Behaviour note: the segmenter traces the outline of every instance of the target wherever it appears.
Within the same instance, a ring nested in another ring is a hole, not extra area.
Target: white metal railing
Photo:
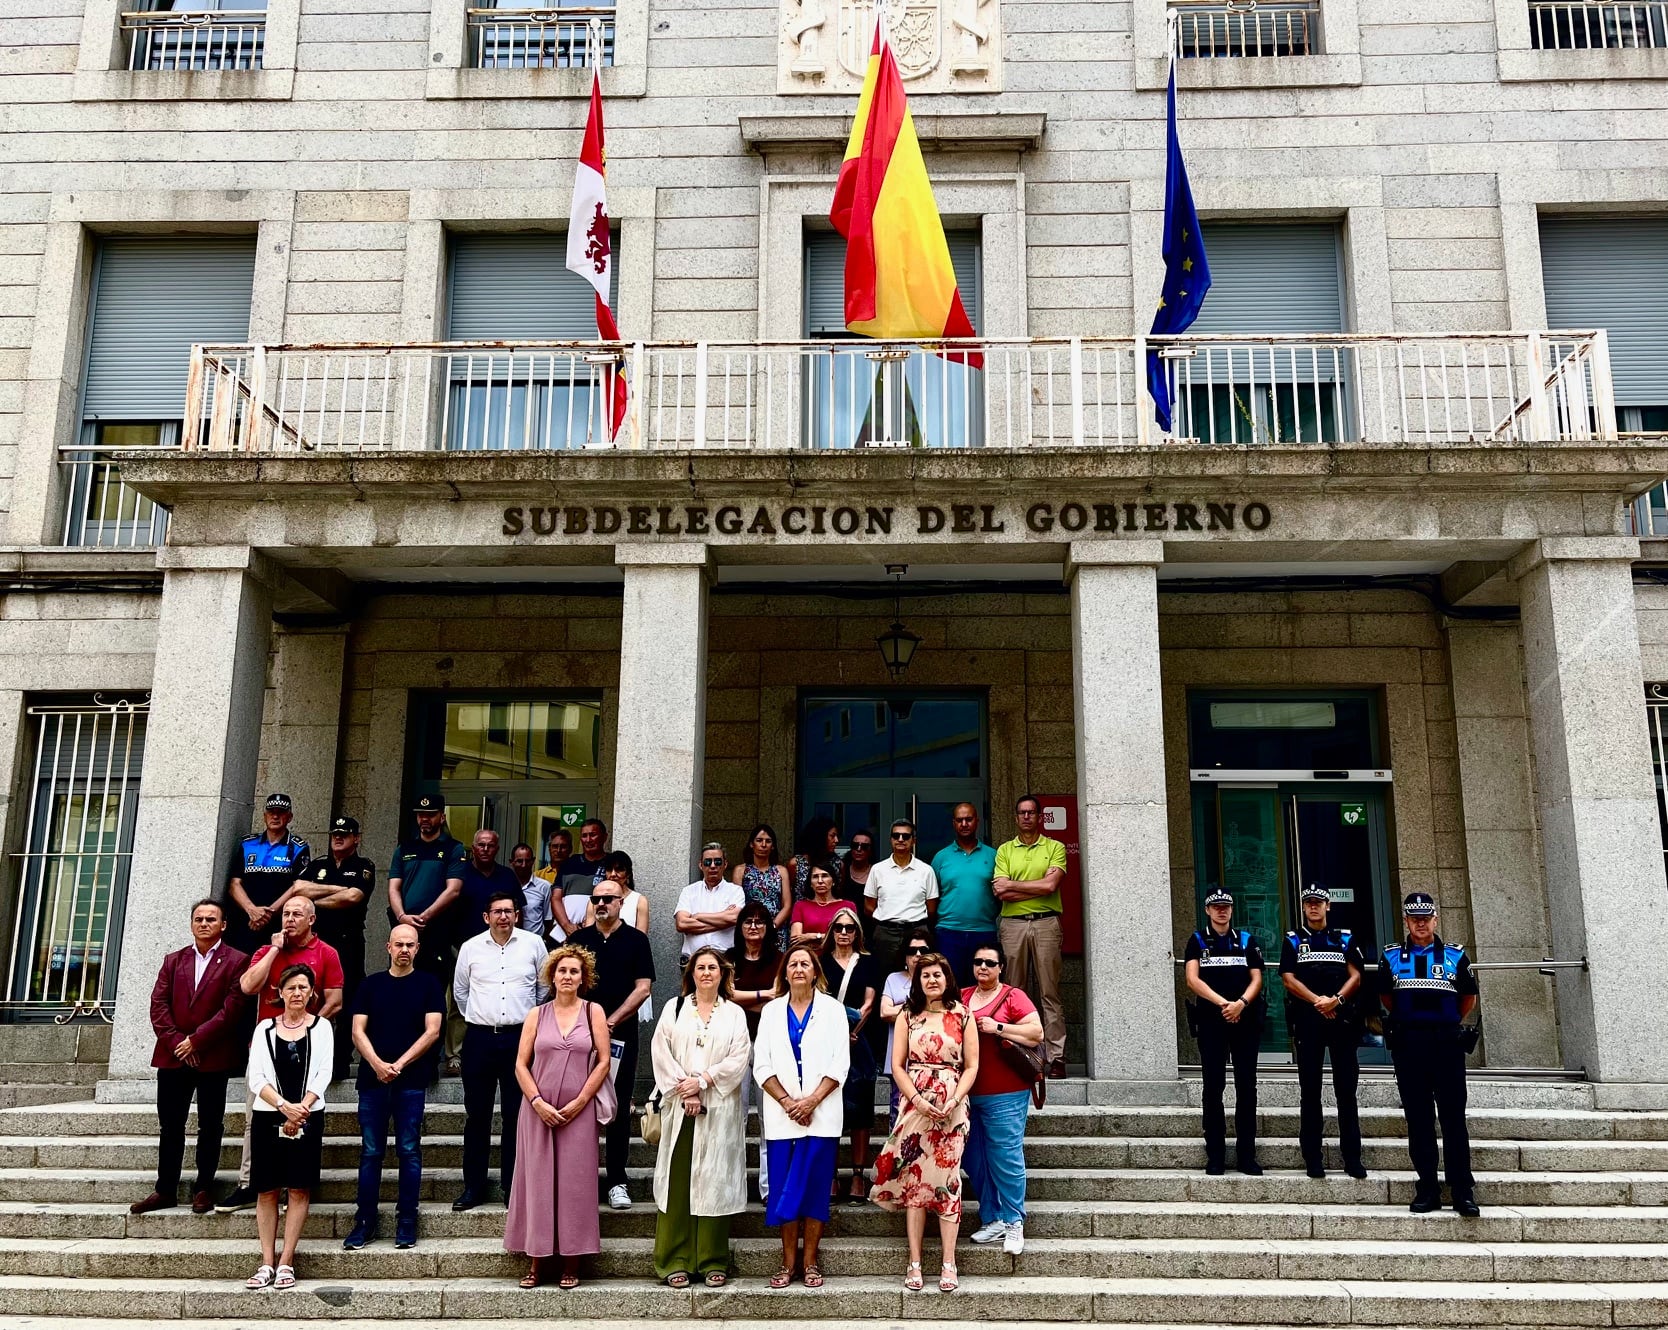
[[[585,342],[198,346],[188,374],[186,448],[252,451],[510,451],[612,446],[649,449],[1108,446],[1162,443],[1145,396],[1147,352],[1160,352],[1173,386],[1175,438],[1230,445],[1306,443],[1570,442],[1616,436],[1606,336],[1601,332],[1390,335],[1213,335],[1168,337],[980,339],[925,345],[864,341],[599,343]],[[612,441],[607,421],[614,374],[623,371],[632,386],[624,419]]]
[[[61,449],[60,462],[67,484],[63,542],[64,546],[115,548],[141,548],[162,545],[167,529],[168,512],[123,482],[118,465],[109,458],[110,449],[71,446]]]
[[[1532,48],[1546,50],[1668,48],[1668,0],[1646,0],[1642,3],[1611,3],[1604,0],[1528,0]]]
[[[589,65],[611,66],[614,62],[616,6],[610,3],[579,7],[573,6],[538,8],[469,8],[467,12],[473,67],[484,69],[557,68],[583,68]]]
[[[238,11],[204,11],[131,12],[121,15],[121,25],[129,40],[129,71],[261,70],[267,14],[262,10]]]
[[[1211,0],[1204,3],[1172,3],[1169,8],[1173,30],[1174,54],[1179,58],[1254,58],[1316,54],[1320,49],[1320,6],[1316,0]]]
[[[92,702],[30,705],[27,711],[34,763],[26,794],[13,808],[26,808],[22,851],[12,855],[17,902],[5,1006],[57,1012],[61,1019],[84,1014],[108,1015],[116,987],[117,955],[131,855],[149,700],[93,698]]]

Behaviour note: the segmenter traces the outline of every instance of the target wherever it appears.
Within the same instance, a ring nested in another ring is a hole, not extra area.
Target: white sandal
[[[292,1266],[280,1264],[277,1268],[276,1276],[274,1282],[274,1288],[281,1290],[292,1289],[297,1282],[295,1272]]]
[[[949,1263],[942,1263],[939,1283],[939,1287],[942,1292],[948,1293],[956,1291],[959,1285],[957,1267]]]
[[[246,1288],[250,1290],[264,1290],[272,1286],[274,1279],[274,1270],[272,1266],[263,1264],[246,1280]]]

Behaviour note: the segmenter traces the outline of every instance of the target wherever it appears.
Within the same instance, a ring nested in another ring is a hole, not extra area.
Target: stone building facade
[[[820,337],[818,247],[855,100],[847,45],[871,20],[857,0],[619,1],[604,24],[535,36],[443,0],[276,0],[260,28],[258,68],[186,68],[160,39],[112,0],[34,0],[0,20],[7,171],[0,197],[0,485],[7,591],[0,605],[0,799],[11,1014],[114,1013],[113,1076],[143,1071],[148,978],[192,899],[218,886],[264,789],[287,788],[311,839],[342,809],[365,821],[367,852],[386,865],[445,699],[570,703],[596,718],[580,803],[608,819],[665,918],[700,840],[797,825],[822,804],[806,719],[822,699],[892,708],[957,698],[977,709],[974,786],[996,836],[1021,791],[1074,801],[1082,896],[1072,1055],[1109,1086],[1170,1079],[1190,1056],[1174,970],[1206,881],[1261,871],[1273,920],[1288,919],[1306,844],[1349,855],[1356,907],[1387,942],[1401,892],[1424,888],[1483,963],[1487,1065],[1568,1068],[1605,1081],[1668,1084],[1668,1028],[1638,1021],[1637,990],[1661,983],[1630,941],[1666,901],[1651,683],[1668,680],[1668,594],[1651,493],[1668,471],[1668,369],[1651,379],[1664,319],[1621,298],[1668,260],[1667,49],[1569,36],[1590,6],[1522,0],[1323,0],[1253,53],[1225,7],[1171,30],[1164,1],[954,0],[894,6],[938,205],[966,253],[987,355],[982,410],[956,412],[912,386],[914,442],[984,446],[816,448],[818,354],[801,346],[776,386],[769,349]],[[524,433],[412,414],[415,376],[453,341],[559,342],[520,330],[459,334],[464,255],[562,234],[590,74],[573,55],[588,39],[602,56],[620,321],[641,412],[616,447],[546,448]],[[245,244],[246,350],[172,361],[188,401],[140,451],[91,406],[122,243]],[[1187,157],[1220,291],[1210,330],[1251,350],[1180,350],[1228,369],[1229,389],[1189,379],[1194,429],[1164,440],[1134,406],[1143,332],[1159,286],[1166,52],[1173,41]],[[1352,716],[1361,761],[1235,766],[1229,780],[1197,761],[1216,704],[1226,731],[1267,721],[1269,753],[1319,715]],[[141,761],[96,730],[80,770],[66,719],[148,703]],[[875,645],[895,618],[921,640],[905,675],[890,676]],[[618,511],[619,531],[575,530],[569,508]],[[311,354],[326,371],[312,416],[296,394]],[[1351,368],[1299,371],[1292,339]],[[118,496],[115,521],[87,518],[91,493]],[[1568,345],[1532,330],[1612,330]],[[902,791],[912,770],[893,752],[885,779]]]

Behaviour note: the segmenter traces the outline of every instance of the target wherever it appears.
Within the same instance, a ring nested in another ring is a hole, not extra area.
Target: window
[[[1645,3],[1614,3],[1609,0],[1528,0],[1530,43],[1535,50],[1559,50],[1668,48],[1668,0],[1649,0]]]
[[[247,339],[255,250],[253,237],[203,237],[108,239],[98,244],[95,260],[80,442],[65,455],[69,486],[64,539],[65,545],[144,546],[160,543],[167,515],[123,484],[108,453],[127,448],[179,444],[191,348],[195,344],[237,344]]]
[[[1292,0],[1286,3],[1241,3],[1237,0],[1218,0],[1206,3],[1179,3],[1171,5],[1176,55],[1182,59],[1217,58],[1260,58],[1319,54],[1320,50],[1320,8],[1318,0]]]
[[[1345,359],[1323,343],[1298,341],[1248,341],[1244,346],[1214,347],[1175,362],[1181,418],[1176,423],[1176,435],[1214,442],[1334,442],[1344,436],[1346,398]],[[1333,223],[1206,223],[1202,230],[1213,283],[1190,333],[1327,334],[1343,331],[1343,283],[1339,227]]]
[[[812,352],[806,366],[805,409],[810,445],[819,448],[882,447],[971,447],[983,443],[983,372],[931,353],[886,351],[846,331],[844,309],[845,239],[832,231],[813,231],[805,234],[805,330],[807,338],[848,344]],[[982,326],[979,234],[974,230],[947,231],[951,258],[964,306],[976,331]]]
[[[134,71],[261,70],[267,17],[258,0],[149,0],[121,17],[128,36],[128,69]]]
[[[593,287],[566,268],[565,233],[456,235],[452,240],[448,308],[448,339],[531,343],[527,350],[451,353],[446,356],[449,391],[443,435],[448,450],[564,449],[607,440],[608,361],[583,348],[540,348],[538,342],[595,342],[597,335]],[[612,234],[612,306],[618,309],[619,238],[617,228]]]
[[[556,0],[556,4],[532,9],[512,1],[497,3],[485,0],[468,11],[469,47],[475,69],[522,69],[583,68],[589,65],[613,66],[615,45],[615,4],[584,0]]]

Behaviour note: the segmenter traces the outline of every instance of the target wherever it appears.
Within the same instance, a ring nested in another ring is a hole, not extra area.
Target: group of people
[[[1041,834],[1041,802],[1018,800],[1016,837],[995,848],[979,840],[977,808],[954,809],[955,840],[929,863],[915,855],[915,825],[895,821],[882,857],[873,832],[857,832],[842,859],[833,823],[813,819],[785,862],[770,826],[754,827],[735,866],[717,841],[701,848],[698,878],[680,892],[672,924],[682,938],[680,993],[655,1016],[648,904],[601,820],[551,837],[543,872],[526,844],[500,866],[496,834],[483,830],[467,850],[447,833],[441,801],[425,794],[412,807],[418,833],[391,860],[387,969],[365,976],[363,927],[376,876],[351,817],[337,817],[319,860],[290,831],[290,800],[278,793],[266,800],[264,830],[243,841],[224,896],[191,907],[192,945],[166,956],[152,996],[161,1145],[155,1190],[130,1208],[138,1215],[176,1205],[188,1111],[199,1108],[193,1211],[256,1209],[262,1256],[249,1288],[293,1287],[297,1247],[320,1173],[327,1095],[356,1050],[361,1159],[350,1250],[380,1238],[379,1191],[391,1134],[398,1166],[394,1245],[416,1245],[424,1104],[443,1067],[461,1075],[465,1110],[461,1212],[489,1200],[494,1111],[501,1111],[499,1183],[508,1209],[504,1245],[532,1260],[522,1286],[578,1284],[580,1258],[600,1251],[599,1162],[609,1207],[630,1208],[626,1171],[642,1026],[648,1024],[653,1090],[642,1110],[644,1139],[657,1142],[655,1272],[675,1287],[728,1281],[730,1217],[746,1206],[745,1130],[752,1103],[759,1105],[758,1193],[783,1245],[773,1288],[822,1285],[818,1248],[834,1202],[870,1203],[907,1213],[907,1288],[920,1289],[927,1213],[936,1215],[942,1255],[938,1287],[954,1290],[964,1170],[984,1221],[971,1240],[1024,1250],[1026,1117],[1043,1078],[1064,1075],[1064,1013],[1059,1000],[1062,845]],[[1186,952],[1205,1073],[1207,1169],[1223,1172],[1225,1064],[1236,1067],[1239,1168],[1255,1173],[1255,1067],[1262,959],[1254,937],[1231,927],[1231,898],[1216,892]],[[1306,930],[1289,936],[1280,969],[1290,996],[1310,1016],[1295,1021],[1304,1091],[1303,1151],[1319,1175],[1321,1058],[1333,1056],[1346,1168],[1360,1177],[1351,998],[1362,982],[1359,954],[1326,923],[1324,891],[1305,893]],[[1408,1056],[1396,1055],[1405,1102],[1418,1089],[1441,1110],[1455,1208],[1475,1214],[1464,1150],[1462,1054],[1455,1124],[1451,1067],[1428,1036],[1475,991],[1463,953],[1434,939],[1434,904],[1412,895],[1405,963],[1378,973]],[[213,1193],[229,1079],[246,1064],[246,1123],[238,1187],[218,1202]],[[1421,1203],[1435,1190],[1434,1111],[1427,1152],[1408,1108]],[[890,1113],[877,1128],[877,1082],[890,1081]],[[850,1173],[838,1170],[841,1139],[850,1138]]]

